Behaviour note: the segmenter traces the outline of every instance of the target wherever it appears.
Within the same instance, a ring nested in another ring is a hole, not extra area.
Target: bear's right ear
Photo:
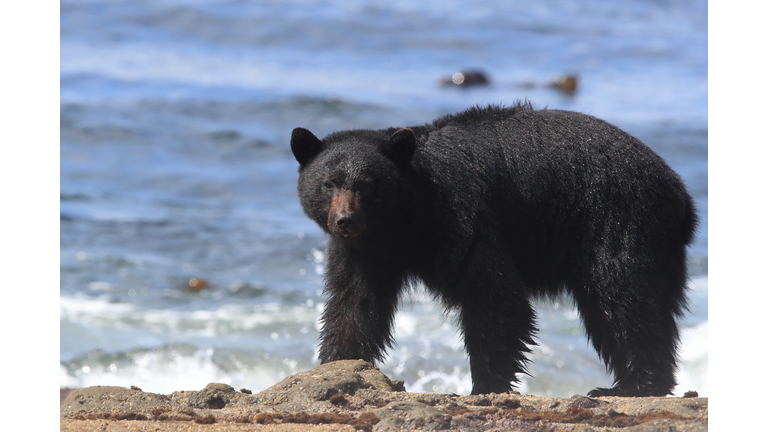
[[[293,129],[290,143],[293,154],[301,166],[305,165],[307,163],[322,150],[322,143],[316,136],[306,129],[299,127]]]

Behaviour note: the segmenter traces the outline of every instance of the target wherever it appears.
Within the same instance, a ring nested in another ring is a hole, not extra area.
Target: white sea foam
[[[190,354],[185,355],[175,354],[170,347],[163,350],[148,350],[127,354],[128,365],[123,362],[106,363],[88,362],[75,370],[62,364],[60,368],[60,387],[78,388],[99,385],[109,385],[127,387],[134,385],[148,392],[167,394],[178,390],[199,390],[212,382],[225,383],[237,388],[247,388],[255,392],[264,390],[289,375],[311,367],[307,362],[301,363],[294,359],[283,359],[266,356],[242,358],[228,362],[216,358],[216,350],[209,348],[196,350]],[[228,357],[238,357],[231,353]]]
[[[694,327],[683,329],[682,334],[682,346],[679,356],[679,369],[677,375],[678,385],[675,389],[674,394],[681,397],[686,391],[693,390],[697,391],[700,396],[708,396],[708,320]]]
[[[214,309],[190,311],[146,308],[135,304],[110,302],[107,296],[94,297],[61,297],[62,340],[76,352],[63,353],[60,386],[78,387],[96,385],[138,386],[147,391],[166,393],[183,389],[202,389],[208,382],[222,382],[259,391],[279,382],[284,376],[317,366],[317,338],[323,304],[312,301],[290,305],[274,302],[254,305],[227,303]],[[404,380],[408,391],[468,394],[472,386],[468,362],[454,317],[422,290],[406,297],[396,318],[395,337],[397,342],[380,369],[392,378]],[[539,345],[532,347],[530,370],[533,377],[521,376],[520,391],[537,395],[568,397],[574,394],[584,394],[596,386],[610,386],[612,380],[584,336],[572,304],[557,302],[537,305],[540,321]],[[676,396],[693,389],[706,397],[708,390],[708,323],[706,316],[708,279],[704,277],[691,281],[692,308],[705,311],[683,328]],[[187,344],[185,349],[175,348],[178,343]]]
[[[314,326],[315,319],[323,304],[307,303],[295,305],[287,305],[276,302],[248,305],[228,303],[211,310],[194,310],[152,309],[129,303],[111,302],[108,297],[91,297],[81,296],[71,297],[61,296],[60,301],[60,317],[62,321],[69,321],[97,328],[143,329],[153,332],[167,334],[180,334],[211,337],[283,326]]]

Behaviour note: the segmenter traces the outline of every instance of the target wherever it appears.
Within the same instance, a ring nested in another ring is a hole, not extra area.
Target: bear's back
[[[501,189],[501,193],[515,193],[522,198],[547,196],[555,199],[562,194],[588,201],[597,195],[614,193],[651,194],[666,191],[673,194],[686,193],[682,181],[660,156],[640,141],[617,127],[595,117],[575,112],[558,110],[533,110],[529,104],[519,104],[512,107],[475,107],[458,114],[441,117],[422,133],[413,163],[437,181],[469,183],[486,191]],[[601,196],[608,201],[613,197]]]
[[[558,110],[532,110],[528,104],[511,107],[476,107],[459,114],[442,117],[422,132],[413,162],[414,169],[422,177],[431,220],[441,220],[436,232],[453,232],[470,240],[480,231],[492,233],[502,242],[516,243],[517,260],[533,267],[535,263],[551,262],[566,244],[580,250],[582,244],[617,229],[652,232],[659,236],[682,235],[686,244],[692,238],[695,221],[692,201],[678,175],[654,152],[639,140],[607,122],[585,114]],[[537,273],[556,276],[558,269],[549,267]]]

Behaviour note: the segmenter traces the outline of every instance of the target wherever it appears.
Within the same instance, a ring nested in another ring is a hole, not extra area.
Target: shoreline
[[[658,397],[636,398],[612,397],[591,398],[577,395],[570,398],[554,398],[523,395],[513,393],[463,396],[431,393],[408,393],[400,381],[392,380],[368,363],[360,360],[346,360],[321,365],[309,371],[295,374],[256,395],[245,389],[237,390],[225,384],[212,383],[199,391],[179,391],[166,395],[147,393],[135,387],[94,386],[81,389],[61,389],[60,431],[117,430],[122,431],[157,430],[180,431],[239,430],[298,431],[353,430],[374,431],[401,430],[535,430],[558,431],[708,431],[708,398],[690,397]]]

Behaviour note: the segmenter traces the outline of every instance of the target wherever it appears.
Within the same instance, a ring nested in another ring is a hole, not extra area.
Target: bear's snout
[[[349,190],[340,190],[334,196],[329,210],[328,221],[328,228],[331,234],[337,237],[347,238],[356,237],[362,232],[365,227],[365,221],[359,203],[359,197],[353,192]]]
[[[360,234],[360,233],[364,227],[360,220],[359,214],[354,213],[341,213],[336,215],[335,220],[335,231],[332,227],[331,231],[336,235],[343,237],[355,237]]]

